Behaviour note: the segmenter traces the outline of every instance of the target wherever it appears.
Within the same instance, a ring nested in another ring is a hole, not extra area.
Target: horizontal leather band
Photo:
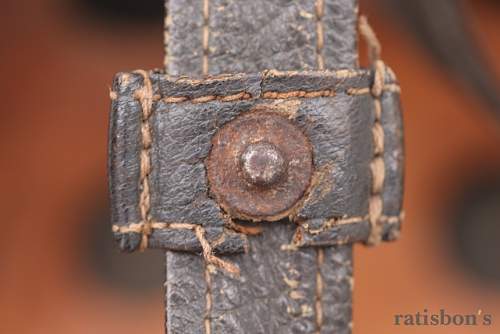
[[[226,227],[216,203],[202,193],[207,188],[203,167],[186,172],[175,169],[195,153],[199,162],[204,159],[202,141],[209,145],[212,132],[233,116],[233,111],[219,120],[220,109],[238,108],[245,112],[255,101],[276,100],[280,103],[272,106],[280,112],[291,112],[297,114],[289,117],[327,117],[329,106],[310,104],[324,115],[308,109],[303,99],[320,100],[330,98],[338,116],[343,118],[354,112],[355,119],[370,119],[368,112],[372,97],[370,89],[375,79],[373,71],[360,69],[352,70],[345,69],[334,71],[306,71],[302,72],[270,71],[253,74],[222,75],[201,79],[169,76],[159,72],[147,72],[119,73],[114,81],[112,95],[113,102],[111,118],[110,168],[113,219],[115,236],[123,250],[131,251],[140,246],[144,230],[148,228],[148,247],[200,252],[201,245],[194,232],[194,227],[201,224],[205,228],[208,242],[217,244],[216,251],[220,253],[242,252],[247,246],[247,239]],[[342,164],[353,164],[340,157],[332,161],[323,137],[338,133],[344,137],[344,131],[354,131],[350,128],[342,128],[344,123],[324,119],[329,127],[317,133],[316,129],[307,130],[309,125],[303,122],[304,130],[309,132],[315,146],[318,184],[309,190],[309,195],[293,219],[301,226],[308,220],[337,220],[341,218],[360,218],[368,214],[368,202],[358,202],[367,197],[362,194],[352,195],[366,188],[362,183],[352,184],[346,172],[359,179],[363,172],[349,167],[344,172],[336,171]],[[315,245],[314,239],[321,239],[323,245],[367,240],[371,227],[359,222],[351,227],[342,224],[313,237],[302,245]],[[402,190],[400,161],[385,165],[388,194],[384,200],[384,214],[398,216],[400,212],[400,194]],[[382,110],[382,128],[397,129],[399,113],[394,103],[398,102],[399,87],[394,76],[388,76],[383,87],[383,98],[387,107]],[[401,139],[396,134],[394,139],[387,135],[384,154],[390,159],[401,152]],[[179,138],[174,137],[179,126],[199,136],[190,154],[183,138],[186,133],[179,133]],[[345,192],[329,195],[327,203],[322,183],[328,184],[330,178]],[[147,192],[142,189],[144,159],[148,159]],[[198,192],[196,206],[192,206],[181,189],[186,189],[189,193]],[[205,117],[213,117],[218,124],[216,128],[195,128],[206,123]],[[147,149],[144,140],[144,108],[148,109],[147,128],[148,132]],[[145,197],[150,211],[147,221],[141,217]],[[341,140],[330,138],[336,144],[331,148],[338,151]],[[299,231],[307,240],[309,231],[301,227]],[[285,101],[298,101],[291,108]],[[163,175],[162,168],[175,168]],[[358,128],[362,131],[370,131],[370,126]],[[206,211],[199,210],[202,199]],[[325,243],[325,235],[330,235],[329,243]],[[357,110],[349,111],[349,105],[355,106]],[[353,197],[348,207],[345,199]],[[150,86],[147,97],[143,89]],[[367,132],[367,136],[357,135],[362,139],[372,135]],[[176,172],[174,180],[168,176]],[[240,102],[249,101],[243,107]],[[170,162],[163,167],[165,159]],[[202,117],[197,122],[193,117]],[[363,124],[356,120],[353,124]]]

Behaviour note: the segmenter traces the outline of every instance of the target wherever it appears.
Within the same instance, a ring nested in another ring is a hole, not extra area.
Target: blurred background
[[[0,333],[163,333],[163,253],[152,251],[141,254],[118,254],[111,240],[108,212],[106,163],[109,86],[114,73],[123,70],[161,68],[163,57],[162,24],[162,0],[139,1],[109,0],[3,0],[0,16],[0,64],[1,82],[0,136],[2,189],[0,201],[4,215],[0,240]],[[494,0],[442,1],[361,0],[361,12],[367,14],[383,45],[383,57],[398,74],[403,90],[407,158],[405,207],[407,216],[401,240],[374,248],[356,246],[355,259],[354,333],[500,333],[500,116],[498,79],[500,75],[500,3]],[[421,311],[438,312],[442,307],[449,313],[471,314],[481,310],[494,316],[490,327],[394,327],[394,315]]]

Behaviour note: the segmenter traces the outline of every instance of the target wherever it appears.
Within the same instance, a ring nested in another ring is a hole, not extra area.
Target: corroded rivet
[[[212,148],[206,161],[207,173],[211,194],[223,210],[232,218],[256,221],[275,221],[289,216],[305,193],[309,185],[313,171],[312,148],[311,143],[298,124],[278,113],[268,111],[262,108],[257,108],[252,111],[243,113],[219,129],[212,139]]]
[[[286,164],[282,154],[276,146],[267,142],[260,142],[248,145],[247,147],[241,156],[241,167],[246,180],[251,183],[258,186],[268,186],[272,185],[282,177],[285,172]]]

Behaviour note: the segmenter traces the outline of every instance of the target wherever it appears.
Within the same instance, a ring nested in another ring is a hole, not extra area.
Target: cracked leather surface
[[[212,138],[219,129],[242,114],[262,110],[282,114],[290,120],[305,134],[312,145],[314,173],[306,195],[289,215],[301,228],[306,224],[313,230],[317,230],[327,219],[349,217],[366,217],[372,180],[369,166],[373,157],[372,128],[374,120],[373,100],[370,94],[350,94],[351,89],[368,89],[373,79],[373,70],[351,70],[347,73],[342,71],[302,72],[285,72],[269,71],[247,75],[226,75],[200,80],[174,77],[153,71],[148,74],[155,98],[149,122],[152,140],[150,155],[153,168],[149,175],[151,208],[149,214],[152,221],[203,225],[207,238],[211,242],[225,238],[215,249],[220,253],[242,252],[247,245],[246,237],[224,229],[224,213],[211,195],[206,173],[206,160],[211,148]],[[121,73],[116,76],[113,87],[116,96],[111,117],[110,169],[113,210],[113,223],[119,227],[139,222],[139,179],[140,153],[142,146],[139,126],[142,110],[135,93],[141,89],[144,80],[139,73]],[[386,214],[396,215],[400,208],[402,151],[397,109],[392,107],[397,96],[390,92],[384,103],[382,123],[388,128],[385,153],[388,157],[385,200]],[[305,229],[302,245],[325,245],[365,240],[370,226],[360,222],[352,226],[343,224],[310,236]],[[148,247],[197,252],[201,249],[193,230],[171,229],[154,229]],[[330,97],[286,98],[266,98],[268,93],[311,92],[326,90],[335,90],[335,95]],[[117,233],[116,237],[122,249],[131,251],[138,247],[141,239],[139,233]],[[242,92],[248,95],[242,100],[193,102],[208,96],[237,96]],[[388,78],[387,84],[395,84],[395,78]],[[182,102],[171,102],[180,97]]]
[[[223,213],[218,204],[209,194],[205,162],[209,152],[213,135],[223,126],[240,115],[258,109],[281,113],[294,122],[310,140],[313,147],[315,172],[308,193],[291,215],[293,221],[299,222],[303,237],[300,245],[327,245],[366,240],[370,226],[367,222],[368,204],[372,180],[369,166],[373,156],[373,146],[371,134],[374,119],[373,98],[369,94],[349,95],[349,89],[367,89],[373,80],[373,72],[358,70],[346,79],[341,72],[264,72],[259,74],[213,77],[206,80],[194,80],[167,76],[157,71],[149,74],[157,101],[153,103],[153,113],[150,120],[153,141],[151,153],[152,169],[149,177],[151,190],[151,216],[154,221],[199,224],[205,226],[207,239],[212,242],[224,236],[225,240],[215,248],[220,253],[242,252],[247,244],[246,237],[224,229]],[[117,74],[113,87],[117,97],[113,103],[113,112],[111,118],[110,169],[114,224],[124,226],[138,221],[139,173],[141,143],[139,125],[142,111],[140,104],[134,97],[143,80],[141,75],[133,73]],[[385,171],[382,214],[387,217],[397,217],[401,211],[403,169],[402,123],[399,102],[399,92],[383,91],[381,123],[384,129],[384,149]],[[200,251],[200,245],[192,230],[158,229],[151,235],[149,247],[188,251]],[[336,95],[331,97],[273,99],[262,98],[269,92],[287,93],[297,91],[315,91],[334,88]],[[122,249],[131,251],[138,247],[141,239],[139,233],[115,233]],[[236,101],[193,103],[188,100],[212,96],[222,97],[242,92],[249,94],[245,100]],[[401,223],[397,221],[383,222],[383,240],[397,239]],[[327,229],[321,228],[330,218],[359,217],[364,218],[354,224],[333,226]],[[396,80],[391,71],[387,69],[386,85],[396,84]],[[180,97],[189,101],[181,103],[172,103],[167,99]],[[321,231],[313,234],[308,231]]]
[[[155,220],[187,222],[204,225],[209,243],[224,238],[214,251],[241,268],[241,276],[236,278],[207,266],[201,256],[201,247],[193,232],[188,230],[156,230],[149,236],[149,247],[166,249],[166,332],[171,333],[346,333],[351,332],[352,242],[367,240],[371,227],[367,220],[331,227],[319,233],[308,233],[311,229],[323,227],[329,217],[366,216],[371,184],[369,165],[373,155],[371,127],[373,123],[373,106],[371,95],[348,96],[344,87],[363,88],[372,84],[373,75],[338,80],[325,74],[315,79],[301,74],[261,78],[262,74],[242,75],[202,84],[187,79],[171,80],[161,73],[152,72],[153,92],[161,98],[154,102],[150,124],[153,137],[151,183],[151,215]],[[287,113],[311,139],[314,147],[314,162],[318,186],[311,191],[294,217],[296,223],[285,220],[261,224],[263,235],[248,237],[226,230],[216,202],[209,196],[204,160],[210,149],[210,139],[221,125],[261,104]],[[203,52],[208,52],[208,74],[245,72],[254,73],[269,69],[302,71],[317,69],[317,19],[314,0],[284,1],[209,0],[209,20],[203,18],[203,0],[169,0],[167,4],[169,27],[166,70],[169,75],[201,77]],[[141,106],[133,94],[144,83],[139,75],[123,74],[116,77],[113,90],[119,96],[113,102],[110,126],[110,186],[113,204],[112,223],[121,226],[140,221],[138,208]],[[324,0],[323,30],[324,46],[321,51],[326,69],[357,68],[357,0]],[[381,122],[386,133],[384,157],[386,164],[383,198],[385,215],[399,215],[401,209],[403,157],[399,93],[383,92]],[[306,90],[336,88],[337,96],[309,99],[263,100],[258,98],[264,91],[287,92],[294,87]],[[160,99],[166,96],[193,99],[208,95],[228,95],[245,90],[253,97],[247,100],[230,102],[211,101],[204,103],[168,103]],[[138,233],[114,233],[123,251],[138,248],[142,236]],[[384,239],[395,239],[399,230],[399,224],[384,225]],[[299,228],[303,233],[302,248],[287,247]],[[207,22],[209,27],[208,51],[203,49],[203,30]],[[319,248],[306,246],[322,246],[323,260],[319,261]],[[385,80],[392,84],[396,79],[390,75]],[[308,231],[298,224],[308,223]]]
[[[156,107],[150,122],[153,134],[153,144],[151,152],[151,159],[154,167],[150,176],[151,198],[152,207],[150,214],[156,221],[183,223],[188,222],[206,225],[206,237],[209,243],[224,237],[223,242],[219,243],[215,250],[220,253],[242,252],[246,246],[246,236],[233,233],[224,229],[218,205],[207,196],[207,188],[203,158],[208,153],[211,133],[205,131],[205,123],[200,119],[196,123],[188,122],[188,128],[177,127],[183,122],[175,122],[176,113],[162,113],[161,106]],[[143,84],[142,76],[135,73],[119,73],[113,83],[113,89],[118,97],[113,101],[110,125],[110,173],[110,189],[112,200],[112,220],[114,225],[123,226],[140,222],[139,201],[140,191],[139,180],[142,143],[140,126],[142,114],[141,104],[135,97],[135,93]],[[149,247],[186,251],[201,251],[201,246],[193,231],[178,229],[161,229],[153,232],[149,238]],[[115,238],[122,250],[131,251],[138,249],[142,236],[138,233],[123,233],[115,232]],[[170,91],[167,84],[153,78],[154,86],[158,93]],[[175,127],[164,129],[170,122],[157,121],[158,114],[174,118]],[[229,117],[229,113],[223,107],[212,109],[224,117]],[[174,138],[178,135],[182,140],[179,144],[169,139]],[[186,93],[183,85],[179,84],[178,91]],[[152,77],[163,78],[163,74],[151,74]],[[181,111],[178,117],[189,120]],[[206,141],[205,147],[201,145],[203,137]],[[209,114],[200,113],[201,118]],[[194,136],[193,141],[189,141],[190,136]],[[210,83],[206,91],[210,91]],[[198,124],[198,128],[192,124]]]
[[[324,248],[324,263],[319,268],[323,281],[322,301],[323,307],[323,320],[320,333],[333,333],[346,334],[351,333],[352,305],[353,271],[352,255],[353,249],[349,244],[342,246],[334,246]]]
[[[353,68],[358,66],[357,39],[356,32],[358,21],[358,0],[324,0],[324,15],[322,19],[324,28],[324,48],[323,52],[325,64],[325,68],[329,69],[334,68]]]
[[[314,0],[302,0],[294,1],[284,0],[262,1],[228,0],[209,0],[210,17],[209,22],[209,74],[232,73],[252,73],[267,69],[290,70],[300,70],[317,69],[317,18]],[[173,75],[201,76],[202,72],[200,60],[203,54],[202,40],[203,32],[203,0],[170,0],[167,5],[171,22],[169,29],[170,42],[166,47],[169,61],[166,65],[167,72]],[[357,66],[357,0],[324,0],[324,14],[321,20],[324,33],[324,46],[322,51],[326,68],[353,68]]]
[[[372,158],[372,147],[371,126],[373,122],[372,102],[370,96],[358,96],[354,97],[343,94],[339,94],[331,99],[325,98],[311,100],[297,119],[299,123],[304,122],[305,133],[310,137],[314,147],[314,161],[316,168],[316,175],[318,186],[313,188],[306,198],[302,207],[297,214],[298,220],[350,216],[362,216],[367,214],[371,183],[369,167],[369,163]],[[367,111],[360,114],[359,110]]]
[[[239,265],[242,273],[241,278],[232,278],[220,272],[215,273],[212,278],[212,291],[211,328],[213,333],[310,333],[315,331],[314,297],[316,276],[316,250],[312,248],[305,249],[300,251],[283,251],[281,247],[285,241],[290,239],[294,229],[293,224],[279,223],[274,225],[266,224],[262,235],[251,239],[248,253],[229,257]]]

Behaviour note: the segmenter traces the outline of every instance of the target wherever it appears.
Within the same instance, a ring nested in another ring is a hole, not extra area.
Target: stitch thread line
[[[356,224],[365,221],[369,219],[369,215],[364,216],[357,216],[341,218],[334,218],[327,220],[320,230],[310,230],[306,223],[301,226],[309,233],[314,234],[314,231],[322,232],[324,230],[340,225]],[[151,221],[150,224],[152,230],[173,229],[177,229],[194,230],[197,224],[185,223],[161,222]],[[141,233],[143,228],[144,222],[140,222],[138,223],[133,223],[126,225],[113,225],[111,230],[115,233]],[[257,227],[250,227],[237,225],[233,223],[235,225],[227,224],[227,227],[237,232],[249,235],[258,235],[263,231]],[[404,211],[398,216],[388,216],[382,215],[379,220],[379,221],[390,224],[396,224],[400,222],[404,219]]]
[[[371,94],[371,87],[365,87],[360,88],[351,87],[341,91],[335,90],[334,88],[311,91],[300,90],[284,92],[270,91],[263,92],[254,98],[273,99],[302,98],[330,97],[339,93],[344,92],[350,95],[360,95]],[[236,93],[228,95],[205,95],[197,97],[185,96],[167,96],[153,95],[153,101],[161,100],[166,103],[181,103],[185,102],[196,103],[203,103],[213,101],[229,102],[252,99],[253,97],[251,93],[245,91],[241,91]],[[328,73],[334,75],[339,79],[353,78],[353,77],[365,75],[366,72],[349,70],[344,70],[330,71]],[[383,83],[383,91],[400,93],[401,89],[399,85],[395,83]],[[278,77],[283,76],[290,75],[297,72],[292,71],[284,72],[269,70],[264,72],[264,76],[274,76]],[[202,84],[217,80],[217,78],[211,78],[203,80],[188,80],[194,84]],[[118,97],[118,93],[114,91],[110,91],[110,98],[115,101]],[[182,81],[182,78],[177,80]]]
[[[321,333],[321,330],[323,322],[322,293],[323,295],[323,278],[321,272],[321,268],[324,262],[324,249],[318,246],[317,251],[317,258],[316,256],[317,264],[316,280],[315,299],[315,318],[317,329],[317,334]]]
[[[323,56],[324,38],[323,18],[324,14],[324,0],[317,0],[315,5],[316,17],[316,46],[317,64],[319,69],[322,70],[324,69],[324,58]]]
[[[381,58],[381,52],[382,48],[380,42],[376,36],[375,32],[369,24],[366,16],[363,15],[359,17],[359,32],[366,42],[368,46],[368,54],[370,62],[373,63]]]
[[[371,88],[369,87],[365,87],[363,88],[348,88],[347,90],[347,94],[352,95],[361,95],[372,94]],[[383,84],[383,88],[382,89],[384,92],[401,93],[401,87],[397,84],[392,83],[394,84]]]
[[[169,56],[168,47],[170,40],[170,28],[172,21],[170,10],[168,8],[168,1],[165,1],[165,11],[166,15],[164,21],[164,65],[165,71],[168,71]]]
[[[203,238],[204,230],[200,228],[195,228],[195,232],[203,248],[203,254],[207,263],[205,267],[206,295],[205,314],[204,324],[205,334],[211,334],[211,320],[212,298],[212,283],[211,274],[209,270],[209,263],[213,263],[229,271],[239,275],[239,269],[232,264],[224,262],[213,255],[212,250],[209,243]],[[209,65],[209,0],[203,0],[203,28],[202,45],[203,49],[202,66],[202,74],[207,76]],[[202,103],[218,99],[214,96],[207,96],[198,98],[192,99],[191,103]],[[232,101],[246,97],[246,92],[241,92],[242,95],[238,96],[233,95],[233,96],[220,97],[219,100]]]
[[[335,90],[325,89],[327,90],[311,91],[300,91],[280,92],[276,92],[270,91],[262,93],[262,98],[267,99],[284,99],[296,97],[299,98],[305,98],[328,97],[332,97],[336,95]]]
[[[150,222],[151,229],[153,230],[172,229],[176,229],[193,230],[198,225],[186,223],[177,223],[155,222]],[[114,225],[113,224],[112,231],[116,233],[142,233],[144,222],[134,223],[122,226]]]
[[[226,271],[232,274],[239,275],[239,269],[232,263],[222,260],[213,254],[213,247],[217,245],[221,242],[216,241],[213,246],[208,241],[205,237],[205,231],[202,226],[188,223],[176,223],[156,222],[150,221],[146,222],[134,223],[124,226],[113,225],[112,230],[115,233],[143,233],[145,225],[149,226],[151,233],[153,230],[170,229],[189,230],[194,231],[197,238],[202,248],[204,257],[206,262]]]
[[[380,219],[383,211],[383,204],[382,193],[385,176],[384,145],[384,132],[381,123],[381,118],[382,108],[381,99],[382,90],[380,81],[384,79],[384,74],[385,66],[381,60],[376,62],[375,82],[372,91],[374,98],[375,121],[372,129],[374,146],[374,157],[370,165],[370,167],[372,174],[372,195],[370,199],[369,206],[370,223],[372,226],[371,232],[368,241],[369,244],[375,245],[381,242],[382,227],[380,223]]]
[[[403,222],[405,218],[405,212],[406,211],[402,210],[399,216],[384,216],[384,215],[380,217],[380,221],[383,223],[392,224],[397,224]]]
[[[170,28],[172,21],[171,17],[171,13],[168,7],[170,1],[165,1],[164,3],[166,15],[164,21],[164,69],[165,73],[169,72],[168,65],[169,67],[169,52],[168,48],[170,41]],[[165,292],[164,290],[164,295],[168,295],[168,281],[165,281],[164,286]],[[168,332],[167,319],[168,317],[166,312],[165,317],[165,332]],[[154,221],[151,225],[151,228],[154,229],[155,227]],[[167,299],[165,303],[168,303]],[[114,225],[113,228],[114,231]]]
[[[202,72],[203,76],[208,74],[209,62],[208,56],[209,56],[209,5],[209,0],[203,0],[203,26],[202,33],[203,31],[202,42],[203,53],[202,60]]]
[[[238,93],[224,96],[216,95],[209,95],[197,97],[181,96],[168,96],[161,98],[154,96],[156,98],[166,103],[178,103],[189,102],[195,104],[200,103],[204,103],[212,101],[231,102],[235,101],[252,99],[252,94],[243,91]],[[325,90],[311,91],[303,91],[303,90],[284,92],[279,92],[271,91],[263,92],[259,98],[268,99],[306,98],[332,97],[339,93],[333,89],[323,89]],[[371,88],[367,87],[363,88],[349,88],[345,90],[348,95],[362,95],[371,94]],[[385,84],[383,87],[383,91],[400,93],[400,87],[396,84]]]
[[[147,71],[140,70],[135,72],[139,74],[143,77],[143,86],[135,92],[135,97],[138,99],[142,109],[141,130],[142,148],[140,154],[140,177],[139,181],[141,189],[139,200],[139,207],[141,219],[143,223],[141,229],[142,237],[140,245],[140,251],[144,251],[148,245],[148,238],[152,228],[149,214],[150,208],[150,192],[149,175],[151,171],[150,148],[151,150],[151,135],[149,123],[149,119],[152,113],[153,93],[152,84]]]
[[[212,299],[212,280],[210,272],[209,264],[207,262],[205,265],[205,279],[206,283],[205,302],[205,309],[204,322],[205,332],[206,334],[210,334],[211,332],[211,321]]]
[[[341,225],[355,224],[360,223],[365,221],[369,221],[370,216],[369,214],[365,216],[358,216],[346,218],[333,218],[325,221],[325,223],[319,228],[315,229],[311,229],[307,223],[301,225],[305,232],[312,235],[316,235]],[[400,223],[404,218],[404,211],[398,216],[388,216],[384,215],[380,216],[379,221],[380,223],[395,224]]]
[[[359,29],[360,33],[364,38],[368,46],[369,58],[374,68],[374,81],[371,90],[374,106],[374,123],[372,129],[374,151],[374,155],[370,167],[372,175],[372,193],[369,202],[369,219],[371,226],[371,231],[367,243],[371,245],[375,245],[381,242],[382,236],[382,228],[381,219],[383,212],[383,202],[382,193],[385,177],[384,142],[384,131],[381,122],[382,109],[381,96],[384,90],[385,73],[386,69],[382,60],[380,60],[381,50],[381,46],[374,31],[369,24],[365,16],[361,16],[359,22]]]
[[[317,329],[317,334],[321,333],[323,321],[322,292],[323,294],[323,279],[321,270],[324,260],[324,251],[321,247],[316,250],[316,278],[315,301],[315,318]],[[316,0],[316,10],[317,26],[316,35],[317,43],[316,47],[317,61],[318,70],[324,70],[324,59],[323,55],[324,39],[323,23],[324,9],[324,0]],[[333,90],[323,90],[325,91],[311,92],[305,92],[302,94],[293,97],[320,97],[335,96],[336,92]],[[285,94],[287,98],[293,91]]]
[[[240,100],[246,100],[252,98],[251,94],[243,91],[235,94],[222,96],[216,95],[210,95],[202,96],[194,98],[191,98],[187,96],[168,96],[161,99],[163,101],[167,103],[180,103],[188,101],[195,104],[198,103],[203,103],[216,100],[224,102],[230,102]]]
[[[168,103],[176,103],[189,102],[194,104],[214,101],[229,102],[252,99],[252,94],[245,92],[241,92],[235,94],[223,96],[215,95],[210,95],[193,98],[186,96],[168,96],[160,99],[162,101]],[[310,91],[300,91],[280,92],[268,91],[261,94],[260,98],[265,99],[276,99],[299,98],[334,97],[338,92],[332,89],[324,89],[326,90]],[[346,90],[347,94],[352,95],[362,95],[371,94],[371,89],[368,87],[364,88],[350,88]],[[399,93],[401,88],[396,84],[385,84],[382,91],[394,92]]]
[[[205,259],[208,264],[212,264],[217,267],[237,276],[239,276],[240,272],[238,267],[234,264],[230,262],[222,260],[222,259],[214,255],[212,247],[205,237],[205,231],[202,226],[197,225],[194,227],[194,231],[202,247],[203,255]]]

